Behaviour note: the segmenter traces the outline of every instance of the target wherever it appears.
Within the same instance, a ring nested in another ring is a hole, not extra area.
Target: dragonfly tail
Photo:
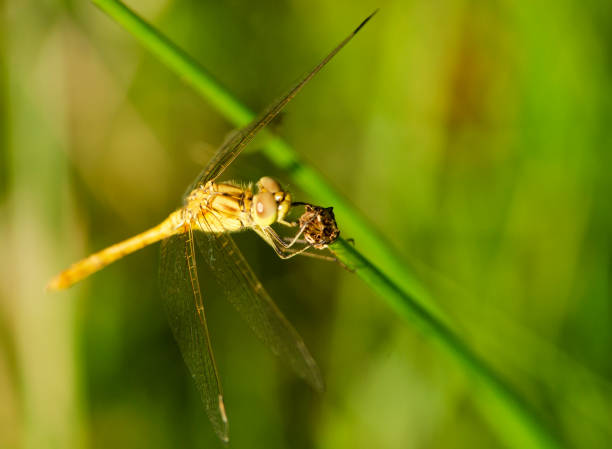
[[[157,226],[130,238],[106,248],[87,257],[75,263],[52,279],[46,286],[47,290],[60,290],[65,289],[105,267],[115,261],[144,247],[163,239],[171,235],[172,214],[169,218]]]

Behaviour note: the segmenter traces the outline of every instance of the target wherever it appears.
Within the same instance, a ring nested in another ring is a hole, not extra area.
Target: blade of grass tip
[[[470,379],[477,381],[476,398],[484,409],[494,412],[489,418],[503,436],[505,440],[511,442],[511,447],[532,448],[557,448],[561,447],[555,436],[548,430],[537,416],[512,388],[491,368],[470,350],[468,346],[451,330],[419,304],[415,299],[405,292],[346,241],[340,239],[329,248],[345,265],[351,269],[389,304],[395,312],[419,328],[424,335],[434,342],[470,374]],[[505,418],[495,423],[495,418]]]
[[[342,224],[345,234],[351,235],[369,257],[377,261],[382,270],[395,282],[418,299],[421,305],[446,323],[450,321],[436,304],[414,274],[405,268],[406,264],[398,254],[361,214],[356,211],[343,196],[333,189],[317,171],[302,161],[292,147],[279,137],[267,139],[263,151],[267,158],[281,169],[287,172],[298,187],[309,194],[317,203],[334,206],[335,213]],[[147,49],[190,85],[236,126],[240,127],[249,123],[256,115],[228,92],[192,58],[173,43],[165,36],[122,3],[116,0],[93,0],[91,1],[127,30]]]

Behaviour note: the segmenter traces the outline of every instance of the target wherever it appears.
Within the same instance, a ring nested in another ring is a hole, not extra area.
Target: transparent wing
[[[258,118],[241,130],[235,133],[219,148],[214,156],[200,174],[189,191],[198,186],[204,184],[210,180],[215,180],[231,163],[240,153],[249,142],[254,138],[257,133],[273,120],[286,105],[289,102],[293,99],[302,88],[306,84],[340,51],[371,18],[378,11],[376,11],[369,16],[350,34],[338,45],[313,69],[299,80],[287,93],[266,109]]]
[[[228,441],[228,424],[223,401],[222,391],[213,354],[200,290],[194,251],[193,233],[190,229],[187,233],[176,235],[164,240],[161,245],[160,278],[162,295],[169,323],[183,357],[200,393],[210,420],[217,435],[224,441]]]
[[[310,384],[317,391],[323,391],[323,383],[319,369],[301,337],[278,308],[254,274],[230,235],[226,233],[219,234],[196,232],[194,234],[197,245],[216,278],[226,293],[227,299],[242,316],[254,333],[278,356],[289,363],[296,373]],[[206,230],[210,226],[202,218],[201,228]]]

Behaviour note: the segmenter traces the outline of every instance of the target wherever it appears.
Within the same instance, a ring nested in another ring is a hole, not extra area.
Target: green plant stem
[[[355,209],[350,206],[346,199],[332,188],[317,171],[302,161],[288,143],[277,137],[267,139],[263,150],[265,155],[281,169],[289,173],[295,183],[318,203],[326,206],[333,205],[344,234],[353,237],[368,259],[376,261],[377,267],[343,240],[333,245],[333,250],[346,265],[354,268],[357,274],[387,301],[396,312],[416,325],[477,380],[480,387],[478,398],[484,409],[493,412],[489,418],[505,435],[512,447],[554,448],[558,446],[555,439],[506,383],[467,347],[450,328],[448,319],[440,310],[414,275],[405,269],[405,264],[391,247]],[[158,31],[117,0],[93,0],[93,2],[131,33],[151,52],[206,99],[238,128],[249,123],[256,116],[222,87],[194,60]]]
[[[435,343],[470,374],[469,379],[476,381],[477,387],[477,399],[485,409],[496,415],[492,419],[504,417],[505,433],[512,434],[507,436],[513,443],[514,448],[519,441],[521,448],[555,448],[560,446],[551,433],[547,431],[529,408],[498,374],[473,353],[465,343],[450,329],[432,315],[413,298],[399,287],[353,247],[343,239],[339,239],[329,247],[335,255],[350,269],[351,269],[388,303],[395,312],[420,329],[422,333]]]

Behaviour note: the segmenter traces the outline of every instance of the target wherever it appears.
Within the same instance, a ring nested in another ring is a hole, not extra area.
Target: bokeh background
[[[254,110],[260,110],[321,58],[375,7],[382,11],[292,103],[274,127],[391,242],[470,346],[500,372],[568,447],[608,447],[612,438],[612,308],[611,303],[612,155],[612,3],[606,0],[508,1],[240,1],[131,0],[127,3],[202,63],[230,91]],[[166,323],[158,289],[158,246],[149,247],[111,266],[66,292],[47,295],[43,287],[51,276],[78,258],[154,225],[180,204],[181,194],[232,127],[220,114],[141,48],[132,37],[86,0],[0,0],[0,448],[220,448]],[[468,374],[446,357],[410,323],[399,318],[355,276],[336,265],[304,258],[283,262],[253,234],[246,233],[235,238],[270,293],[303,336],[322,369],[328,388],[322,396],[314,393],[256,339],[206,276],[203,281],[214,348],[225,392],[232,447],[301,448],[451,448],[512,446],[498,430],[501,416],[484,412],[473,403],[474,385]],[[248,181],[267,174],[292,182],[254,150],[237,160],[227,176]]]

